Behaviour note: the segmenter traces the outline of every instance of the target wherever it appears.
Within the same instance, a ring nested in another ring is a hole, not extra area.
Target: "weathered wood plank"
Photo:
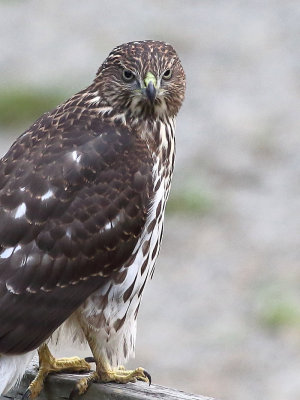
[[[136,382],[138,383],[122,385],[113,383],[105,384],[93,384],[85,395],[80,397],[81,400],[135,400],[139,399],[150,400],[154,399],[177,400],[213,400],[212,398],[186,393],[158,385],[152,384],[150,387],[146,384],[142,382]],[[77,380],[84,376],[84,374],[54,374],[47,378],[44,389],[40,395],[38,400],[53,400],[68,399],[70,393],[74,387]],[[15,399],[20,400],[28,385],[36,374],[37,368],[37,360],[35,359],[31,364],[26,373],[18,389],[12,390],[8,395],[0,397],[1,400]]]

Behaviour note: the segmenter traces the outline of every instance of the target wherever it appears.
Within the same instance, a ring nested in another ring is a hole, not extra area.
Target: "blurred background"
[[[100,64],[115,45],[132,40],[155,39],[171,42],[179,53],[187,74],[187,94],[177,125],[177,160],[171,197],[168,205],[163,245],[153,280],[147,286],[138,321],[136,360],[131,365],[141,365],[151,372],[154,382],[225,400],[251,400],[261,398],[276,400],[294,400],[300,398],[300,215],[300,22],[300,4],[298,0],[184,0],[133,0],[129,2],[90,0],[41,1],[35,0],[0,0],[0,150],[2,156],[13,140],[43,112],[49,110],[91,82]],[[85,349],[71,348],[67,346],[60,350],[62,354],[87,353]]]

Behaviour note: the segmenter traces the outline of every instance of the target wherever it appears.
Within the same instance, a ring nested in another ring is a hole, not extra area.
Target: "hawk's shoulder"
[[[108,277],[112,276],[132,255],[145,225],[153,195],[153,158],[143,140],[131,129],[123,124],[116,124],[108,119],[92,119],[87,125],[85,117],[70,125],[68,118],[58,124],[55,111],[44,115],[16,141],[0,162],[0,312],[1,318],[0,337],[5,336],[1,343],[0,351],[24,351],[35,347],[57,327],[98,286]],[[10,316],[13,311],[17,319],[22,321],[24,332],[39,319],[54,300],[57,302],[55,314],[42,327],[35,327],[36,335],[18,344],[14,342],[16,325]],[[33,316],[29,315],[34,299],[38,299]],[[64,307],[58,305],[63,301]]]

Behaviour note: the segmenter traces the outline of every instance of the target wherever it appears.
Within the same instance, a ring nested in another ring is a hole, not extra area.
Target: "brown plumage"
[[[97,343],[92,349],[95,356],[105,358],[110,364],[118,364],[127,359],[134,349],[136,317],[143,289],[156,260],[161,242],[164,210],[169,191],[175,153],[174,121],[184,97],[185,77],[181,64],[173,47],[162,42],[143,41],[125,44],[115,48],[101,66],[92,85],[41,117],[17,139],[0,163],[0,370],[2,359],[6,356],[26,353],[37,348],[66,320],[81,337]],[[0,377],[0,393],[11,386]]]

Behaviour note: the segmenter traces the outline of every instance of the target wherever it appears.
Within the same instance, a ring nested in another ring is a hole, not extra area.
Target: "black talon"
[[[26,400],[30,399],[31,393],[30,389],[28,387],[27,389],[22,396],[21,400]]]
[[[94,357],[87,357],[83,359],[85,360],[85,361],[89,363],[95,363],[96,362]]]
[[[151,376],[151,375],[145,370],[143,371],[145,376],[148,378],[149,382],[149,386],[150,386],[152,381]]]

